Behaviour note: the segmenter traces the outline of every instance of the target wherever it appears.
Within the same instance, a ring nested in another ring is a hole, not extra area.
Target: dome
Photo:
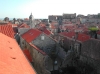
[[[32,21],[34,17],[33,16],[31,12],[31,16],[30,14],[29,19],[32,19]]]

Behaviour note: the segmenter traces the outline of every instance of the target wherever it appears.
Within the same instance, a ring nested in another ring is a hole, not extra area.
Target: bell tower
[[[34,18],[32,14],[32,12],[29,17],[29,24],[30,28],[34,28],[35,27],[34,22]]]

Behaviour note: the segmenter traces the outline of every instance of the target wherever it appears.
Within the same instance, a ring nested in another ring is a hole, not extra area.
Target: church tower
[[[31,12],[31,15],[29,17],[29,24],[30,28],[34,28],[35,26],[34,22],[34,18]]]

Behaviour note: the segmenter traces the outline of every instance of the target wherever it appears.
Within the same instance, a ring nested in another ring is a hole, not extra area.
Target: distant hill
[[[4,18],[0,18],[0,20],[4,20]],[[13,18],[9,18],[9,20],[13,20]],[[23,19],[25,18],[21,18],[19,19]],[[15,18],[18,19],[20,18]]]

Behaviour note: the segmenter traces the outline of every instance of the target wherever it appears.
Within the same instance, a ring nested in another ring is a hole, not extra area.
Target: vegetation
[[[98,31],[99,29],[99,28],[95,26],[92,26],[88,28],[90,31]]]

